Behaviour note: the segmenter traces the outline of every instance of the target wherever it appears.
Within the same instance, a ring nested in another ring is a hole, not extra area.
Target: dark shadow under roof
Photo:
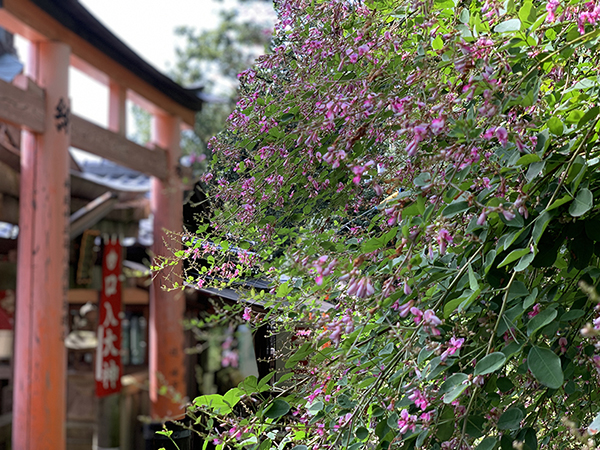
[[[75,33],[115,61],[181,105],[193,111],[198,111],[202,109],[203,100],[198,96],[199,90],[186,89],[159,71],[133,51],[110,31],[76,0],[30,0],[36,5],[68,29]]]

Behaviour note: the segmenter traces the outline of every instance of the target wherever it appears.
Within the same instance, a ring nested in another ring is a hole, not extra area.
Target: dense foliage
[[[599,149],[599,81],[600,5],[594,1],[487,0],[361,1],[283,0],[279,2],[274,51],[242,74],[242,96],[225,132],[213,141],[213,171],[205,177],[216,214],[179,255],[201,276],[187,281],[204,285],[229,286],[250,276],[272,280],[272,292],[245,292],[271,311],[264,317],[244,317],[252,324],[268,319],[275,328],[292,334],[291,342],[280,350],[288,371],[259,381],[251,377],[227,394],[197,397],[194,412],[217,448],[283,449],[372,448],[483,449],[594,448],[595,418],[599,411],[600,325],[595,287],[600,280]]]

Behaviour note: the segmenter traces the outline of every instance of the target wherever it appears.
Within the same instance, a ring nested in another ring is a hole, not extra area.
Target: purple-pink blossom
[[[462,346],[465,340],[464,338],[460,338],[452,337],[448,343],[448,346],[446,350],[442,353],[441,358],[443,362],[447,357],[455,354]]]
[[[408,431],[414,431],[416,427],[417,415],[410,415],[406,409],[403,409],[400,414],[400,418],[398,421],[398,427],[401,434],[405,434]]]

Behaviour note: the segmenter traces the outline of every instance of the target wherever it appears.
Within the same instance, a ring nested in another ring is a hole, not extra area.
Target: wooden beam
[[[165,150],[159,148],[151,149],[141,146],[129,140],[125,137],[103,128],[73,114],[71,120],[71,145],[75,147],[110,160],[124,166],[164,180],[167,175],[167,159]]]
[[[98,155],[122,165],[158,178],[163,180],[167,174],[165,151],[159,148],[151,149],[139,145],[129,140],[125,136],[100,127],[76,115],[71,115],[71,145],[82,150]],[[21,76],[16,82],[27,89],[26,90],[0,80],[0,120],[24,127],[36,133],[44,133],[45,124],[45,95],[43,90],[29,79]],[[121,105],[124,105],[125,94],[121,92]]]
[[[97,304],[99,293],[93,289],[70,289],[68,292],[68,304],[83,304],[88,303]],[[145,290],[137,288],[125,288],[123,291],[123,303],[126,305],[148,305],[149,301],[149,293]]]
[[[181,105],[148,83],[140,79],[127,68],[122,66],[107,55],[65,27],[34,4],[28,0],[3,0],[3,8],[0,8],[0,25],[9,31],[24,36],[30,40],[47,40],[63,42],[70,46],[73,54],[86,64],[78,63],[77,68],[88,74],[87,67],[92,68],[90,75],[98,80],[98,71],[105,73],[111,79],[123,87],[134,91],[166,112],[181,117],[184,122],[193,125],[195,120],[195,112]]]
[[[38,133],[43,133],[45,130],[45,102],[43,90],[33,89],[28,86],[27,89],[23,89],[7,82],[0,80],[0,120],[8,122],[19,126],[23,126],[32,131]]]

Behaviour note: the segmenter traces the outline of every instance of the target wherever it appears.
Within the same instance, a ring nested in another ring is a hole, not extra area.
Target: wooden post
[[[98,399],[97,441],[98,448],[119,448],[120,444],[121,424],[121,394],[119,393]],[[126,89],[113,80],[110,80],[109,87],[108,129],[124,137],[126,136]]]
[[[184,335],[182,322],[185,309],[185,300],[182,291],[166,291],[161,287],[180,279],[164,278],[168,275],[165,271],[154,278],[150,293],[149,346],[149,365],[151,414],[154,419],[180,417],[184,412],[179,403],[172,401],[172,395],[159,395],[159,389],[165,385],[184,396],[185,392]],[[155,115],[152,126],[153,142],[168,151],[168,162],[169,176],[165,182],[153,177],[151,191],[151,205],[154,221],[154,241],[152,251],[157,255],[165,256],[181,246],[179,239],[166,235],[164,230],[180,233],[182,229],[183,202],[182,185],[176,172],[180,151],[179,147],[180,133],[180,118],[164,115]],[[169,267],[169,273],[181,273],[180,267],[173,272]]]
[[[123,136],[126,136],[126,102],[127,92],[125,88],[114,81],[110,79],[109,88],[109,112],[108,129]]]
[[[45,132],[39,136],[25,131],[22,140],[19,239],[15,336],[15,358],[12,448],[22,450],[65,449],[66,393],[66,353],[64,342],[66,331],[66,301],[68,286],[68,239],[70,190],[69,185],[69,118],[68,73],[70,50],[67,45],[56,42],[42,42],[37,44],[37,72],[35,81],[46,91]]]

